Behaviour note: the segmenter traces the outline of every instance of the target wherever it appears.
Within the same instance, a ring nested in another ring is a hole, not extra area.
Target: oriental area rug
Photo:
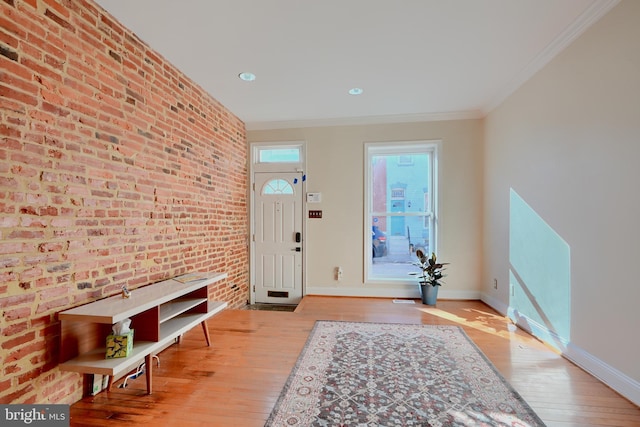
[[[357,427],[390,426],[489,426],[536,427],[545,425],[517,392],[511,387],[459,326],[365,323],[334,321],[317,321],[303,349],[267,422],[264,427],[297,426],[352,426]]]

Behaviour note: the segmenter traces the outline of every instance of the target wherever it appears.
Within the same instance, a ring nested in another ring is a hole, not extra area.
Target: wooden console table
[[[203,329],[207,345],[211,345],[206,320],[225,308],[228,303],[220,301],[209,301],[208,294],[209,286],[227,277],[226,273],[198,273],[194,275],[186,275],[142,287],[132,290],[129,298],[123,298],[120,294],[58,313],[62,324],[60,370],[89,374],[109,375],[108,391],[114,380],[133,370],[144,360],[146,364],[145,370],[147,391],[150,395],[152,391],[152,357],[170,345],[183,334],[199,324]],[[126,319],[131,319],[130,329],[134,329],[133,353],[125,358],[105,359],[106,338],[111,332],[112,325]]]

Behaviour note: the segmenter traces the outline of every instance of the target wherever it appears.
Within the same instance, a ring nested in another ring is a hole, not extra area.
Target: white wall
[[[487,117],[485,123],[484,262],[483,299],[495,306],[507,307],[509,303],[509,192],[512,187],[550,227],[554,229],[569,246],[571,255],[570,344],[565,350],[567,355],[636,402],[640,402],[640,342],[637,331],[640,326],[640,277],[638,273],[640,236],[640,36],[640,1],[625,0],[595,24]],[[495,291],[490,284],[495,276],[502,285]]]
[[[439,259],[451,262],[447,283],[440,290],[440,298],[480,298],[482,203],[482,122],[478,120],[466,120],[404,124],[303,128],[297,129],[248,131],[248,142],[298,141],[303,140],[307,142],[307,192],[322,192],[322,203],[309,206],[323,211],[323,219],[306,219],[305,253],[306,265],[306,290],[308,294],[405,297],[418,295],[417,286],[400,284],[382,286],[364,285],[363,253],[364,211],[364,143],[383,141],[442,140],[439,162],[440,178],[440,212]],[[334,280],[333,273],[335,266],[343,266],[343,280],[339,283]]]

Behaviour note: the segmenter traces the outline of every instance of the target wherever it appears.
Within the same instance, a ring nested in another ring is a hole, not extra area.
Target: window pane
[[[412,263],[416,261],[415,250],[420,249],[427,253],[434,251],[434,216],[432,210],[432,185],[433,151],[423,146],[413,152],[408,152],[405,146],[395,154],[392,146],[387,146],[382,149],[372,149],[369,156],[370,203],[371,239],[371,255],[367,278],[371,280],[416,280],[408,274],[418,270]]]
[[[286,195],[290,195],[294,194],[293,187],[286,180],[280,179],[274,179],[269,181],[264,185],[262,193],[264,195],[278,195],[282,194]]]
[[[373,217],[372,222],[371,245],[372,250],[371,254],[372,260],[369,278],[374,279],[412,279],[408,273],[418,271],[412,263],[416,261],[415,250],[420,249],[427,253],[432,252],[431,240],[430,216],[406,216]],[[404,230],[403,234],[394,234],[389,231],[401,223]],[[383,224],[389,224],[388,228]]]
[[[300,148],[298,147],[291,148],[292,147],[280,148],[259,149],[259,163],[296,163],[300,162]]]

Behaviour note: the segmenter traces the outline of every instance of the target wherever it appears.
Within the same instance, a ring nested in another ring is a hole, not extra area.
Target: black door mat
[[[273,304],[260,303],[260,304],[247,305],[242,309],[249,310],[254,310],[275,311],[280,311],[291,312],[295,311],[297,305]]]

